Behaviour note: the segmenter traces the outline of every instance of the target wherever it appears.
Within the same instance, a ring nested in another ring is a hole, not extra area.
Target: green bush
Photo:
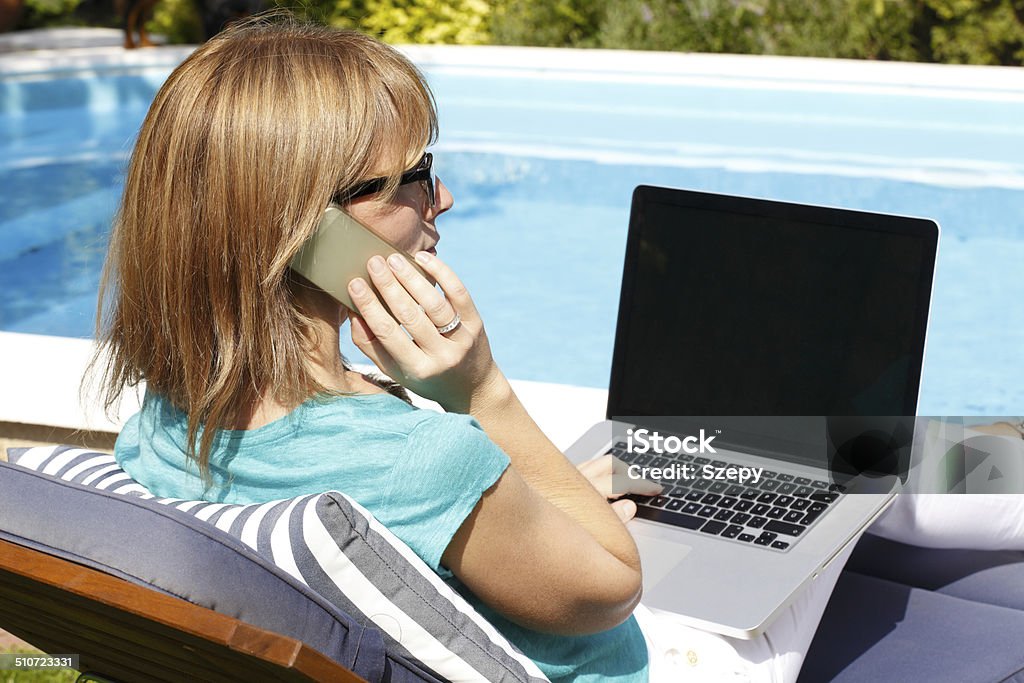
[[[916,57],[913,39],[914,4],[901,0],[774,0],[624,0],[597,3],[592,0],[564,0],[555,4],[507,0],[495,13],[492,32],[498,43],[724,53],[768,54],[885,59],[912,59]]]
[[[21,29],[27,29],[64,25],[74,22],[69,21],[74,11],[78,7],[80,0],[25,0],[24,9],[17,27]]]
[[[935,20],[930,32],[931,58],[939,62],[1005,65],[1024,65],[1024,0],[925,0],[925,4]]]
[[[618,4],[611,0],[550,0],[546,2],[538,1],[500,0],[495,3],[491,24],[491,33],[496,44],[554,47],[599,47],[599,35],[602,21],[609,7]]]
[[[195,0],[160,0],[156,5],[153,12],[153,18],[146,25],[148,31],[164,36],[169,43],[197,44],[204,40],[204,34],[201,17]]]
[[[687,0],[499,0],[492,18],[491,32],[496,42],[507,44],[790,55],[1021,65],[1024,61],[1024,0]]]
[[[380,37],[390,43],[466,44],[484,44],[490,42],[489,24],[490,4],[485,0],[306,0],[297,6],[289,0],[277,0],[279,7],[289,9],[302,18],[343,28],[355,28]]]
[[[786,55],[1013,65],[1024,65],[1024,0],[267,0],[271,4],[314,22],[359,29],[394,43],[494,44]],[[160,0],[148,28],[174,42],[198,42],[203,39],[197,0]],[[67,23],[102,23],[87,15],[89,7],[104,5],[108,13],[110,0],[26,0],[26,10],[19,27],[26,28]]]

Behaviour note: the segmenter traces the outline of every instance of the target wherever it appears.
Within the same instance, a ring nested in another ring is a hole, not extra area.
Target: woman
[[[842,563],[838,561],[763,638],[743,643],[699,632],[637,608],[642,578],[636,548],[623,523],[636,509],[629,500],[608,505],[610,459],[575,470],[532,421],[492,358],[482,321],[460,279],[436,256],[437,218],[453,205],[452,195],[431,174],[424,151],[437,135],[434,103],[421,74],[395,50],[360,34],[292,24],[251,22],[231,29],[201,47],[175,70],[160,90],[140,131],[110,244],[99,315],[108,405],[127,384],[148,383],[143,409],[125,427],[115,447],[119,463],[156,495],[249,504],[338,488],[371,511],[439,574],[465,587],[472,602],[553,680],[677,681],[683,671],[704,680],[742,679],[793,680]],[[398,255],[372,259],[367,266],[379,298],[360,277],[348,285],[355,313],[289,270],[288,266],[333,200],[409,254],[442,288],[444,297]],[[397,383],[441,404],[447,414],[417,410],[401,399],[402,388],[349,370],[339,352],[340,329],[348,320],[355,344]]]
[[[171,75],[156,97],[138,137],[112,238],[102,294],[101,335],[108,358],[106,384],[112,401],[124,385],[146,380],[148,388],[143,410],[124,428],[115,450],[122,467],[158,495],[251,503],[336,488],[352,495],[443,576],[453,572],[506,634],[555,677],[566,672],[646,680],[646,645],[631,615],[640,595],[640,566],[633,540],[606,501],[558,452],[530,419],[492,358],[481,321],[459,279],[432,253],[439,238],[434,222],[454,201],[443,184],[401,183],[403,173],[418,166],[437,129],[433,101],[423,78],[400,53],[366,36],[307,26],[258,23],[236,28],[202,46]],[[374,280],[411,339],[358,280],[351,288],[363,318],[354,318],[352,338],[401,384],[443,405],[448,414],[415,410],[373,380],[348,369],[339,353],[339,333],[350,311],[288,270],[288,263],[315,229],[324,210],[337,197],[348,211],[416,258],[446,291],[447,300],[401,263],[370,262]],[[377,193],[355,192],[375,177],[385,179]],[[461,323],[441,334],[458,312]]]

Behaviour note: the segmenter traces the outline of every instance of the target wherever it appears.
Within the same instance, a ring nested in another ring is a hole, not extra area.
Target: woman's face
[[[436,245],[440,239],[435,223],[436,217],[453,207],[453,197],[442,182],[435,178],[435,206],[431,208],[426,190],[419,181],[399,186],[394,198],[388,202],[381,201],[375,194],[351,200],[346,209],[353,217],[371,227],[389,242],[407,254],[414,254],[421,250],[436,254]]]

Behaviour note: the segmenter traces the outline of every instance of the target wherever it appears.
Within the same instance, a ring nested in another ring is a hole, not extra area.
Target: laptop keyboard
[[[663,493],[657,496],[625,496],[637,503],[637,517],[776,551],[787,551],[846,491],[842,485],[765,469],[757,483],[738,483],[697,477],[689,480],[662,479]],[[676,464],[692,465],[699,471],[705,465],[724,468],[741,466],[724,460],[686,454],[648,452],[643,454],[627,452],[625,442],[615,443],[609,453],[624,462],[645,467],[664,468]]]

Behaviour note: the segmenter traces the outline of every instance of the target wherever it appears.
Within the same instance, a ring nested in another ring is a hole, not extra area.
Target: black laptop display
[[[607,418],[648,416],[913,416],[916,410],[938,236],[937,224],[929,220],[642,186],[635,191],[621,295]],[[803,429],[799,420],[753,420],[747,417],[724,428],[720,442],[807,459],[820,457],[820,429]]]

